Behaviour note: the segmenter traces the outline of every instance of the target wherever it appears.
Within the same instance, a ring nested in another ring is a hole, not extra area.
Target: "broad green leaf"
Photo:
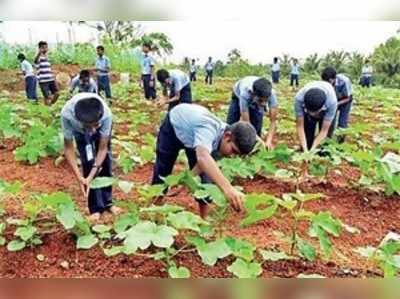
[[[238,258],[241,258],[247,261],[252,261],[254,258],[254,252],[256,249],[256,247],[250,243],[246,241],[229,237],[225,239],[225,241],[231,250],[233,255]]]
[[[80,249],[89,249],[96,245],[98,243],[98,239],[92,234],[88,235],[85,235],[78,238],[77,243],[77,248]]]
[[[255,262],[247,262],[241,259],[237,259],[234,263],[227,268],[227,270],[235,275],[236,277],[241,278],[256,278],[262,273],[262,269],[260,264]]]
[[[173,266],[168,269],[169,278],[170,277],[176,279],[190,278],[190,271],[185,267],[179,267]]]
[[[102,225],[101,224],[93,226],[93,228],[92,228],[94,232],[101,234],[108,232],[111,230],[111,227],[106,225]]]
[[[169,175],[168,177],[164,178],[162,178],[165,184],[169,187],[173,187],[178,185],[182,182],[181,181],[185,174],[186,173],[182,172],[176,175]]]
[[[12,252],[19,251],[25,248],[26,247],[26,243],[24,241],[20,240],[14,240],[7,244],[7,250]]]
[[[133,187],[134,187],[134,183],[133,182],[123,181],[119,180],[121,181],[118,181],[118,187],[126,194],[130,193]]]
[[[117,255],[121,253],[122,253],[123,249],[123,246],[114,246],[110,248],[105,248],[103,249],[104,253],[107,257],[112,257]]]
[[[180,212],[184,210],[184,208],[180,206],[167,204],[163,204],[165,205],[159,206],[153,205],[149,207],[140,209],[140,212],[145,213],[158,213],[166,215],[171,213],[175,213]]]
[[[90,184],[90,188],[93,189],[99,189],[107,187],[114,185],[117,181],[118,180],[112,177],[97,177],[91,181]]]
[[[32,226],[27,226],[29,227],[20,227],[15,231],[14,235],[19,237],[24,241],[26,242],[27,241],[33,237],[37,231],[37,229],[36,228]]]
[[[223,193],[216,185],[212,184],[203,184],[202,187],[206,193],[218,207],[226,207],[227,203],[227,201]]]
[[[118,234],[123,232],[129,227],[133,226],[138,223],[138,216],[132,213],[126,213],[128,214],[124,214],[118,217],[117,221],[115,222],[113,227],[116,233]]]
[[[165,187],[164,185],[160,184],[156,185],[147,185],[141,186],[138,190],[139,193],[144,199],[149,200],[154,198],[159,197],[164,195]]]
[[[167,220],[171,225],[177,229],[187,229],[192,230],[198,232],[200,232],[200,226],[204,225],[208,225],[209,224],[200,217],[190,212],[184,211],[174,214],[172,214],[172,213],[168,215]]]
[[[342,226],[340,221],[336,219],[335,220],[329,212],[319,212],[318,214],[312,217],[312,224],[320,227],[325,231],[330,234],[336,237],[339,237],[341,230]]]
[[[310,261],[314,261],[316,258],[316,254],[317,256],[315,249],[310,244],[299,238],[297,238],[297,241],[296,246],[299,251],[300,255]]]
[[[187,240],[191,243],[196,246],[197,251],[202,259],[203,263],[210,266],[214,266],[218,259],[224,258],[230,255],[232,252],[228,245],[226,243],[224,239],[219,239],[213,242],[207,243],[202,238],[198,237],[187,237]]]
[[[242,226],[247,226],[257,222],[262,221],[268,219],[274,215],[276,211],[278,206],[275,197],[271,195],[265,194],[260,194],[255,193],[246,195],[246,197],[244,205],[247,212],[247,216],[241,223]],[[259,209],[257,208],[261,206],[265,208]]]
[[[59,211],[56,216],[57,220],[64,226],[64,228],[68,230],[73,228],[75,226],[76,222],[76,212],[74,206],[70,204],[64,204],[60,206]]]
[[[268,261],[272,261],[274,262],[282,260],[290,260],[294,258],[288,255],[284,252],[279,252],[267,250],[259,250],[259,251],[262,256],[264,260]]]
[[[0,246],[4,246],[6,243],[6,239],[4,237],[0,236]]]

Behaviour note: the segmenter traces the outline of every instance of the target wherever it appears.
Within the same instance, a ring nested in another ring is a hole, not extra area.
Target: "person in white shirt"
[[[205,66],[206,75],[205,79],[205,83],[211,85],[212,85],[213,79],[214,63],[212,61],[212,57],[209,57],[208,61]]]
[[[294,59],[293,62],[290,75],[290,86],[293,87],[294,87],[294,83],[296,85],[296,89],[299,85],[299,83],[300,67],[297,59]]]
[[[362,70],[362,74],[360,82],[361,86],[369,88],[371,86],[372,80],[373,68],[370,64],[370,60],[366,60],[366,64],[363,66]]]
[[[197,74],[197,68],[195,59],[192,59],[190,66],[190,80],[191,82],[196,81],[197,81],[196,72]]]
[[[20,62],[21,70],[22,74],[24,75],[25,81],[25,88],[27,99],[31,101],[36,102],[37,100],[37,91],[36,93],[37,85],[37,79],[34,73],[33,69],[32,64],[27,61],[25,55],[21,53],[17,56],[17,57]]]
[[[271,69],[272,73],[272,81],[274,84],[278,84],[280,79],[280,65],[277,57],[274,57],[273,62]]]

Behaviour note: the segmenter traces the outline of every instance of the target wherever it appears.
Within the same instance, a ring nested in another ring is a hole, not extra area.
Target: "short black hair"
[[[85,69],[83,70],[81,70],[79,76],[80,80],[82,78],[89,78],[90,76],[90,71]]]
[[[321,76],[322,80],[329,82],[329,80],[334,79],[336,79],[337,72],[336,72],[335,68],[331,67],[327,67],[322,71]]]
[[[99,46],[98,45],[96,49],[99,50],[104,51],[105,50],[104,46],[100,45]]]
[[[272,85],[270,81],[264,78],[260,78],[253,83],[253,92],[256,96],[261,97],[268,97],[271,95],[272,89]]]
[[[46,46],[49,44],[45,41],[39,41],[38,46],[40,49],[42,46]]]
[[[232,136],[233,142],[237,147],[242,155],[246,155],[252,152],[257,142],[257,134],[255,128],[251,124],[247,122],[239,121],[227,127],[226,131],[231,132]]]
[[[162,84],[164,84],[166,80],[167,79],[171,76],[170,75],[168,71],[164,69],[159,69],[161,70],[158,70],[156,74],[157,78],[158,81]]]
[[[97,98],[91,97],[89,98],[85,98],[78,101],[75,106],[74,110],[76,118],[81,122],[87,124],[95,123],[99,121],[102,117],[104,113],[104,108],[102,102]]]
[[[17,57],[18,60],[25,60],[26,58],[24,54],[23,53],[19,53]]]
[[[195,62],[195,59],[190,60],[193,62]]]
[[[319,110],[322,108],[325,103],[327,98],[325,93],[322,89],[318,88],[312,88],[306,92],[304,97],[304,101],[305,107],[308,111],[314,112]]]
[[[152,49],[152,44],[148,42],[144,42],[143,45],[143,47],[146,47],[150,49],[151,51]]]
[[[278,57],[274,57],[273,59],[274,63],[278,62]]]
[[[367,63],[370,63],[370,61],[371,60],[367,59],[366,58],[365,63],[369,64]]]

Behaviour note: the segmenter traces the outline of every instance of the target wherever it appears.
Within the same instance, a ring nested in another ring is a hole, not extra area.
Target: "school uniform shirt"
[[[111,70],[111,65],[110,61],[108,57],[103,55],[102,57],[99,57],[96,59],[95,66],[97,70],[98,74],[98,76],[108,76],[109,72],[110,68]]]
[[[195,73],[197,70],[197,66],[196,65],[192,65],[191,63],[190,67],[190,71],[191,73]]]
[[[150,75],[151,73],[152,67],[154,67],[155,63],[154,58],[148,55],[149,54],[144,54],[144,52],[142,58],[141,63],[142,71],[142,75]]]
[[[248,76],[236,82],[233,89],[233,92],[239,99],[240,112],[249,112],[249,108],[250,106],[258,108],[260,112],[264,113],[266,110],[266,108],[271,109],[276,108],[278,105],[276,93],[273,89],[269,98],[268,96],[267,103],[267,107],[262,107],[253,102],[253,97],[252,95],[254,82],[261,78],[256,76]]]
[[[309,83],[300,90],[296,95],[294,99],[294,103],[295,113],[296,118],[304,117],[305,113],[305,109],[304,100],[305,94],[311,89],[317,88],[321,90],[325,93],[326,97],[326,101],[323,107],[325,111],[324,120],[332,121],[335,117],[337,109],[337,99],[335,91],[333,87],[330,83],[323,81],[316,81]]]
[[[297,64],[293,65],[292,64],[291,73],[293,75],[299,75],[300,73],[300,66]]]
[[[183,144],[187,148],[195,149],[198,146],[203,146],[211,153],[218,150],[220,142],[226,129],[227,124],[219,119],[204,107],[194,104],[182,103],[172,109],[169,113],[170,121],[177,137]]]
[[[271,68],[272,72],[276,72],[280,71],[280,64],[278,63],[273,63]]]
[[[97,85],[94,79],[90,77],[89,84],[85,85],[81,84],[79,75],[77,75],[71,80],[70,87],[71,92],[72,92],[77,88],[80,93],[85,92],[93,93],[97,93]]]
[[[34,71],[32,65],[26,60],[25,60],[21,62],[20,67],[21,65],[21,70],[24,74],[25,78],[31,77],[34,76]]]
[[[373,72],[373,67],[369,65],[365,65],[364,67],[363,65],[362,72],[362,76],[365,77],[371,77]]]
[[[45,83],[54,81],[55,79],[54,75],[51,69],[51,65],[48,59],[47,55],[40,55],[38,59],[37,66],[36,64],[37,70],[37,76],[39,83]]]
[[[101,137],[109,138],[111,134],[112,124],[112,115],[111,111],[108,106],[105,102],[98,94],[92,93],[79,93],[71,98],[64,106],[61,112],[62,126],[63,135],[66,140],[72,140],[75,133],[85,134],[86,130],[81,122],[76,118],[75,113],[75,107],[78,102],[83,99],[88,98],[96,98],[100,100],[103,105],[104,109],[104,113],[102,117],[99,122],[101,126],[97,129]]]
[[[170,77],[172,81],[172,86],[175,93],[180,91],[186,86],[189,84],[190,84],[190,79],[188,75],[184,72],[176,69],[177,70],[172,70],[168,71],[170,75]]]
[[[349,97],[352,95],[352,86],[350,78],[343,74],[338,74],[336,78],[335,86],[335,90],[337,95],[338,100]]]
[[[207,62],[205,66],[206,71],[212,71],[214,67],[214,63],[212,62]]]

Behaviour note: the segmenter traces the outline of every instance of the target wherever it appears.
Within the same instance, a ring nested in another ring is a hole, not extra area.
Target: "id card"
[[[87,144],[85,150],[86,148],[86,153],[87,161],[92,161],[94,158],[93,152],[93,148],[91,144]]]

